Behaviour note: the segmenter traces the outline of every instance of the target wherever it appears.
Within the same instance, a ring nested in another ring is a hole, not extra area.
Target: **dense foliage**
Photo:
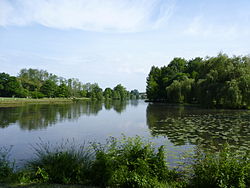
[[[5,73],[0,73],[0,97],[10,97],[33,98],[38,98],[49,97],[47,98],[62,97],[66,98],[71,97],[85,97],[100,100],[104,98],[107,99],[114,99],[123,100],[127,99],[132,98],[132,99],[139,98],[139,94],[138,90],[127,91],[125,87],[119,84],[112,89],[110,88],[106,88],[103,93],[103,89],[99,87],[97,83],[92,84],[90,83],[82,84],[79,80],[74,78],[66,79],[50,73],[44,70],[32,69],[22,69],[19,73],[17,77],[11,76]]]
[[[194,157],[192,166],[193,174],[190,180],[190,187],[199,187],[208,188],[212,187],[217,188],[215,187],[224,188],[233,187],[242,188],[246,188],[250,186],[250,161],[249,154],[242,154],[235,152],[231,152],[228,145],[219,152],[215,153],[204,153],[198,150],[197,149],[196,154]]]
[[[198,57],[194,59],[188,60],[181,58],[175,58],[166,66],[160,68],[153,66],[147,78],[147,86],[146,91],[148,99],[154,101],[165,101],[171,103],[198,103],[206,107],[237,108],[246,108],[250,106],[250,58],[246,56],[242,57],[229,57],[225,54],[220,53],[219,56],[202,58]]]
[[[162,146],[158,147],[153,147],[151,143],[139,137],[130,138],[124,137],[121,139],[110,137],[104,145],[95,143],[85,147],[85,145],[77,145],[67,141],[61,144],[54,146],[48,143],[42,142],[35,146],[36,158],[27,162],[25,166],[16,170],[7,157],[9,150],[0,150],[0,179],[0,183],[9,184],[39,184],[43,183],[58,184],[78,184],[87,186],[110,187],[136,187],[140,188],[149,187],[194,188],[202,187],[225,188],[233,187],[246,188],[250,186],[250,159],[249,153],[245,153],[234,151],[227,145],[220,151],[210,152],[197,149],[194,154],[186,156],[186,163],[181,163],[180,169],[170,169],[166,163],[166,154]]]
[[[111,137],[105,145],[98,145],[94,147],[96,156],[92,168],[92,180],[94,185],[104,187],[145,187],[159,187],[163,184],[170,184],[174,181],[176,176],[176,172],[168,169],[166,162],[164,150],[162,145],[157,152],[154,147],[152,147],[151,143],[142,140],[140,137],[130,138],[123,137],[123,139],[119,140]]]

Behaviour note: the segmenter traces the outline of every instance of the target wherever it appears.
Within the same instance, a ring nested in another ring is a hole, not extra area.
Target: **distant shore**
[[[0,107],[9,106],[13,106],[27,104],[43,104],[60,103],[71,103],[77,101],[82,101],[91,100],[88,98],[43,98],[39,99],[27,98],[14,98],[0,97]]]

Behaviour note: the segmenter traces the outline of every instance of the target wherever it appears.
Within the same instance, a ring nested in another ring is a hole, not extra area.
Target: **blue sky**
[[[198,56],[204,57],[217,55],[221,51],[230,55],[250,55],[250,1],[245,0],[145,0],[0,0],[0,72],[5,72],[16,76],[21,68],[33,68],[44,69],[50,72],[66,78],[79,78],[83,83],[90,82],[97,82],[102,87],[112,87],[120,83],[130,90],[136,88],[141,91],[145,91],[147,73],[152,65],[161,66],[166,65],[174,57],[192,58]]]

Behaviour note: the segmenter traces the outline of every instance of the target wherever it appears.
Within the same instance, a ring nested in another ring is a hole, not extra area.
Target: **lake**
[[[123,134],[127,136],[134,136],[139,135],[145,137],[154,142],[158,145],[165,144],[171,156],[190,151],[197,145],[207,149],[218,149],[226,142],[238,149],[246,150],[250,150],[250,111],[244,110],[216,110],[202,109],[197,107],[147,103],[141,100],[132,100],[130,101],[105,101],[107,102],[90,101],[62,104],[31,104],[15,107],[0,107],[0,147],[5,146],[13,146],[11,153],[11,157],[17,160],[17,163],[22,163],[22,161],[33,157],[34,151],[32,148],[35,144],[41,142],[59,143],[66,139],[73,140],[77,143],[90,142],[99,142],[104,143],[109,136],[119,137]],[[174,157],[170,157],[169,162],[174,161]]]

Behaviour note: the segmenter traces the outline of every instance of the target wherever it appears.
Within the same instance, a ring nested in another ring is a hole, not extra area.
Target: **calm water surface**
[[[170,152],[177,153],[192,150],[198,143],[201,147],[208,148],[218,149],[223,143],[227,142],[239,149],[250,150],[250,112],[242,110],[210,110],[184,106],[174,106],[163,104],[153,104],[142,101],[123,101],[93,102],[88,101],[70,104],[35,104],[16,107],[0,107],[0,147],[13,145],[11,156],[19,161],[33,157],[33,151],[31,145],[40,142],[40,139],[52,143],[60,142],[64,139],[74,139],[75,142],[80,143],[91,141],[105,142],[106,138],[110,136],[120,137],[123,134],[130,136],[140,135],[148,138],[157,144],[165,144]]]

